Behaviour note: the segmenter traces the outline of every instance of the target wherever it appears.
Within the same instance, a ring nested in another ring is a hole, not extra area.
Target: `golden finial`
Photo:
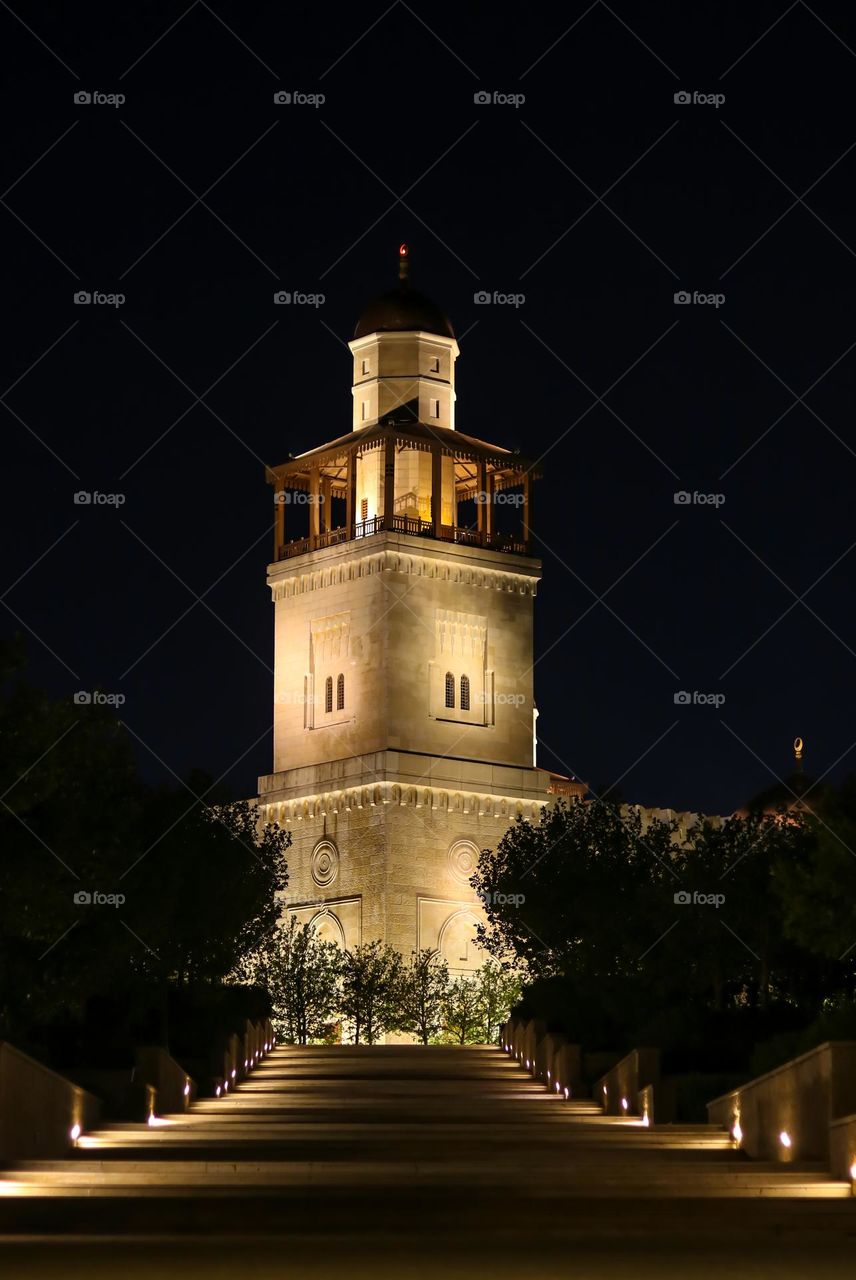
[[[801,769],[804,749],[804,740],[800,737],[796,737],[793,744],[795,760],[799,769]]]

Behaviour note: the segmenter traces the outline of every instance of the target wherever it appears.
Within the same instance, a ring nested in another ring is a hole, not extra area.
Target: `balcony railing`
[[[482,547],[520,555],[530,555],[530,546],[523,538],[499,533],[489,533],[470,528],[441,525],[439,531],[439,541]],[[356,523],[352,539],[360,539],[369,537],[386,529],[412,536],[435,538],[434,522],[416,517],[393,515],[389,521],[383,516],[378,516]],[[351,540],[345,526],[336,529],[293,541],[280,548],[279,560],[288,559],[303,555],[312,551]]]

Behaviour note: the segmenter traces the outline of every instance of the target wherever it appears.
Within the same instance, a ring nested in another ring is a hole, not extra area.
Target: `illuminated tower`
[[[267,572],[275,609],[274,773],[259,780],[261,813],[293,831],[288,905],[325,935],[347,945],[380,937],[407,955],[416,947],[439,947],[455,970],[478,966],[471,938],[481,910],[468,881],[481,848],[494,846],[518,812],[534,819],[559,780],[534,765],[533,604],[541,567],[531,548],[533,466],[518,454],[460,433],[455,424],[455,362],[459,353],[452,326],[442,310],[410,286],[406,245],[400,247],[399,284],[364,309],[349,345],[353,356],[352,430],[269,471],[277,512],[274,559]],[[585,789],[564,781],[565,795]]]

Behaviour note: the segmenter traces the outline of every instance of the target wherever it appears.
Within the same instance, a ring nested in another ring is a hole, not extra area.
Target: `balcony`
[[[444,524],[439,527],[439,535],[435,534],[433,522],[417,517],[394,514],[390,519],[380,516],[356,523],[351,539],[345,526],[286,543],[279,548],[278,560],[285,560],[304,555],[310,552],[349,541],[369,537],[388,529],[397,533],[495,550],[523,556],[531,554],[530,544],[519,537]]]

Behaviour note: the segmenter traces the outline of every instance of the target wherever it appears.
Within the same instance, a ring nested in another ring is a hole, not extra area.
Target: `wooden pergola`
[[[533,497],[533,481],[540,477],[533,464],[517,453],[462,434],[456,430],[416,423],[384,423],[350,433],[266,471],[266,478],[276,491],[275,560],[287,559],[318,548],[391,529],[402,533],[495,548],[524,555],[531,554]],[[432,483],[430,520],[395,513],[396,457],[404,450],[419,450],[432,454]],[[357,460],[375,450],[383,450],[384,513],[362,521],[357,518]],[[502,490],[522,488],[522,528],[519,536],[502,534],[496,530],[495,499]],[[285,494],[288,489],[309,494],[309,535],[287,542]],[[454,522],[451,526],[442,522],[442,489],[443,459],[453,458],[454,491],[452,495]],[[481,494],[476,506],[476,525],[470,528],[458,525],[458,503]],[[335,497],[345,501],[345,523],[332,528],[332,501]]]

